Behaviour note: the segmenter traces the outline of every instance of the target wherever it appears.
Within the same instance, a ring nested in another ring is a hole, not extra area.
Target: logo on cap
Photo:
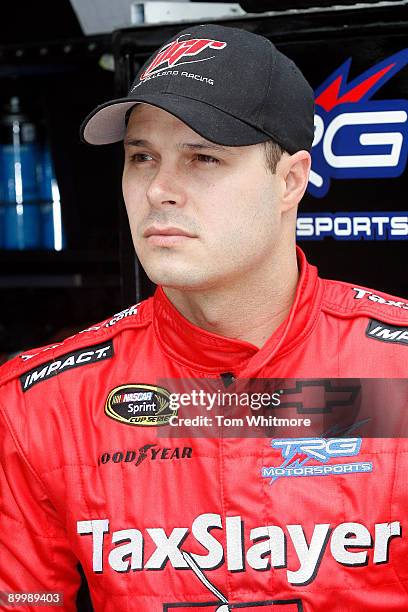
[[[152,74],[161,70],[181,64],[190,63],[212,59],[215,56],[185,61],[180,61],[184,58],[187,58],[199,55],[207,48],[215,49],[219,50],[225,48],[227,44],[226,42],[209,39],[199,39],[197,38],[181,40],[181,36],[165,46],[160,50],[151,63],[141,75],[139,80],[144,81]]]

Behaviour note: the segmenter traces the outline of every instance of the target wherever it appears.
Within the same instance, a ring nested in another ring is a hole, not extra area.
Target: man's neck
[[[163,288],[166,295],[175,307],[188,321],[205,330],[226,337],[233,338],[248,342],[259,348],[263,346],[266,341],[287,317],[294,299],[298,278],[298,271],[295,252],[293,251],[267,274],[252,275],[250,279],[244,284],[224,286],[217,290],[195,291],[184,291],[168,287]]]

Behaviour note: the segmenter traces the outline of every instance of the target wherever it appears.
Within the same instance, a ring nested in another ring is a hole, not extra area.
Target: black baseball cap
[[[84,142],[96,145],[118,142],[124,138],[127,117],[136,103],[146,103],[160,108],[174,115],[207,140],[226,146],[243,146],[273,140],[291,154],[299,150],[311,150],[314,133],[314,95],[311,87],[293,61],[280,52],[267,38],[241,29],[211,24],[190,27],[178,33],[149,58],[138,73],[127,97],[111,100],[99,106],[88,115],[81,126],[81,138]]]

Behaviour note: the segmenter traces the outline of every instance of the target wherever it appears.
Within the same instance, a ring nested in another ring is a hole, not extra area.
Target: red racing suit
[[[289,316],[260,349],[244,341],[222,337],[197,328],[179,314],[159,287],[154,296],[61,343],[18,356],[3,367],[0,374],[1,500],[0,592],[63,593],[63,610],[73,611],[80,580],[76,565],[80,562],[87,577],[94,607],[98,611],[192,612],[198,610],[226,612],[235,609],[279,612],[408,611],[408,444],[404,438],[359,438],[350,433],[348,456],[327,436],[320,448],[340,455],[321,458],[315,451],[320,440],[314,438],[307,448],[297,442],[294,473],[274,478],[276,466],[285,469],[285,444],[276,433],[264,437],[192,436],[162,436],[161,424],[167,420],[165,379],[209,379],[222,386],[236,379],[306,379],[405,378],[408,371],[408,305],[400,299],[342,282],[321,279],[299,249],[300,278]],[[35,609],[20,603],[18,610]]]

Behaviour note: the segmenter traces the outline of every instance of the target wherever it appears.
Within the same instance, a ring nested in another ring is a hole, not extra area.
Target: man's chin
[[[191,291],[205,289],[207,285],[206,279],[200,273],[194,274],[192,273],[191,268],[188,272],[177,270],[161,269],[157,270],[149,270],[145,269],[147,275],[152,282],[166,288],[187,291]]]

